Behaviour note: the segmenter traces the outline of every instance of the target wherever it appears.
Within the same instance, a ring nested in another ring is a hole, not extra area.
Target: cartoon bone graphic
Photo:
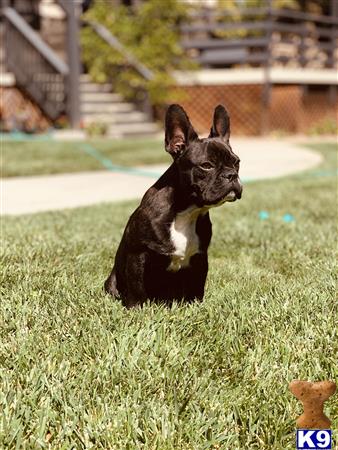
[[[298,380],[293,380],[289,385],[289,389],[296,398],[302,402],[304,410],[303,414],[296,420],[298,428],[309,429],[326,429],[330,428],[331,422],[329,418],[323,413],[324,402],[336,392],[336,384],[332,381],[326,381],[314,382]]]

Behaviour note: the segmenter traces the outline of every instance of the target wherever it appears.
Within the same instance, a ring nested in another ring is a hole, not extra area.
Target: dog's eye
[[[199,167],[204,170],[210,170],[214,168],[214,166],[209,162],[205,162],[201,164],[200,163]]]

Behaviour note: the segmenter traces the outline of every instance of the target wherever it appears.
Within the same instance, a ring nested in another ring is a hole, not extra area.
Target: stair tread
[[[109,84],[105,84],[87,83],[80,83],[79,88],[81,93],[91,93],[95,92],[102,93],[111,93],[111,85]]]
[[[123,102],[123,99],[121,95],[117,93],[109,92],[81,92],[80,97],[82,104],[89,104],[94,103],[92,104],[103,103],[118,103]]]
[[[141,123],[135,123],[115,124],[108,127],[108,131],[120,130],[121,131],[130,132],[140,130],[142,131],[149,130],[159,131],[159,128],[157,124],[153,122],[145,122]]]
[[[99,122],[103,122],[109,125],[112,124],[123,124],[138,123],[136,124],[148,122],[149,120],[148,116],[144,113],[139,111],[131,111],[133,112],[118,114],[120,113],[114,113],[109,115],[109,117],[95,116],[94,114],[90,116],[86,115],[83,115],[83,119],[85,123]]]
[[[132,112],[135,108],[132,103],[122,102],[116,102],[114,103],[82,103],[81,110],[84,115],[102,115],[114,113],[121,113]]]
[[[107,135],[107,137],[113,137],[117,138],[142,136],[151,136],[158,135],[159,131],[159,129],[149,128],[150,129],[144,128],[142,129],[137,129],[131,130],[133,129],[124,130],[116,129],[108,130]]]
[[[142,135],[154,135],[160,131],[159,126],[154,122],[149,121],[147,114],[136,109],[134,104],[130,102],[124,101],[122,96],[118,93],[111,91],[112,87],[109,83],[105,83],[101,84],[93,82],[87,74],[80,75],[80,99],[82,115],[82,119],[85,125],[95,122],[102,122],[107,124],[107,135],[113,137],[133,136]],[[0,86],[11,86],[15,85],[15,77],[13,73],[2,71],[6,69],[0,60]]]
[[[138,123],[143,121],[143,117],[139,115],[130,116],[137,111],[132,112],[124,113],[117,114],[119,113],[105,114],[82,114],[82,119],[83,117],[84,122],[88,123],[97,122],[101,122],[109,124],[110,123],[114,124],[115,123],[129,123],[133,120]],[[148,119],[145,115],[144,119]]]
[[[0,86],[11,86],[15,85],[15,77],[13,73],[9,72],[0,72]]]
[[[90,75],[86,73],[82,73],[81,75],[80,73],[80,82],[93,82]]]

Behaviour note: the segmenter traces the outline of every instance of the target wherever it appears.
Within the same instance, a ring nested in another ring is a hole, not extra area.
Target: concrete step
[[[12,73],[4,72],[0,72],[0,86],[5,87],[10,87],[15,85],[15,78],[13,74]]]
[[[91,76],[88,74],[83,74],[85,73],[81,74],[80,75],[80,82],[83,83],[93,83]]]
[[[108,129],[107,136],[128,136],[149,135],[157,134],[160,130],[156,123],[148,122],[138,123],[121,124],[111,125]]]
[[[125,114],[124,113],[118,114],[114,113],[116,114],[82,114],[82,120],[85,124],[96,123],[96,122],[100,123],[104,123],[108,125],[120,123],[125,124],[127,124],[131,122],[128,118],[129,117],[131,113]],[[142,121],[135,120],[136,123],[140,123]]]
[[[97,92],[104,93],[110,93],[111,91],[111,85],[108,83],[102,84],[94,83],[80,82],[79,87],[81,93],[99,93]]]
[[[112,124],[121,123],[130,123],[129,119],[128,118],[131,113],[126,113],[128,114],[122,113],[120,114],[114,113],[110,114],[82,114],[82,121],[86,124],[97,122],[104,123],[108,125]]]
[[[139,123],[143,123],[148,121],[148,117],[145,113],[138,111],[134,111],[126,113],[115,113],[104,115],[89,115],[87,114],[83,116],[83,120],[86,125],[93,122],[100,122],[108,124],[108,125],[113,124],[122,124]]]
[[[80,97],[80,99],[83,104],[86,103],[116,103],[124,101],[121,95],[117,93],[103,92],[81,92]]]
[[[103,116],[107,114],[116,113],[122,113],[131,112],[134,110],[134,106],[132,103],[122,102],[117,102],[113,103],[82,103],[81,110],[84,115],[101,115]]]

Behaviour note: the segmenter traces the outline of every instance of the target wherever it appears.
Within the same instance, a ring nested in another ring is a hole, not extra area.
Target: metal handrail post
[[[335,34],[336,27],[332,25],[331,28],[331,50],[329,53],[331,59],[330,68],[334,69],[335,68],[335,64],[334,60],[335,56],[336,40],[336,32]],[[335,106],[337,102],[337,85],[331,85],[329,89],[329,101],[332,106]],[[335,0],[331,0],[330,5],[330,9],[331,17],[334,19],[338,19],[338,5],[336,1]]]
[[[67,48],[69,72],[67,80],[67,95],[68,101],[67,108],[70,121],[72,128],[79,128],[81,124],[80,99],[79,85],[80,73],[80,60],[79,37],[79,15],[74,0],[70,0],[67,4],[66,10],[67,16]]]
[[[270,130],[270,120],[269,116],[270,112],[269,110],[271,97],[271,73],[270,75],[271,64],[272,26],[273,22],[272,11],[272,1],[268,0],[267,14],[267,18],[269,26],[267,27],[266,32],[267,45],[266,50],[266,60],[264,66],[264,82],[262,91],[261,106],[262,104],[261,125],[261,134],[266,135]]]

